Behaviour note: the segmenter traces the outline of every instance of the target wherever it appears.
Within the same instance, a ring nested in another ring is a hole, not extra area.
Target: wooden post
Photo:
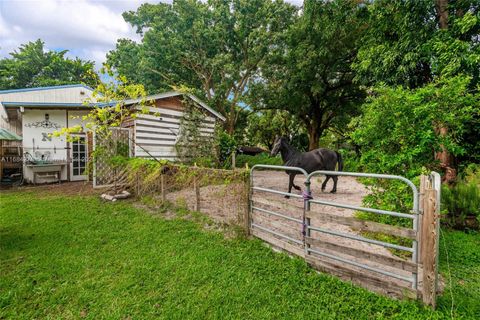
[[[3,177],[3,157],[4,153],[3,140],[0,140],[0,183]]]
[[[139,197],[140,197],[140,180],[139,182],[140,178],[139,173],[137,170],[136,177],[136,196]]]
[[[114,194],[117,194],[118,193],[117,186],[117,169],[115,166],[113,170],[114,180]]]
[[[160,177],[160,184],[161,194],[161,198],[162,202],[164,202],[166,201],[165,184],[165,178],[163,174],[161,174]]]
[[[236,166],[236,151],[234,151],[236,150],[232,151],[232,156],[231,154],[232,162],[232,170],[235,170]]]
[[[439,231],[438,224],[440,223],[439,210],[439,206],[437,192],[430,181],[426,180],[426,184],[423,196],[423,210],[421,236],[421,260],[423,264],[423,280],[422,297],[425,304],[435,308],[436,304],[436,291],[438,272],[438,264],[437,255],[439,243]]]
[[[248,236],[250,235],[250,221],[251,201],[251,192],[250,177],[248,167],[248,163],[246,163],[245,187],[246,197],[247,203],[246,201],[246,206],[244,214],[244,219],[243,223],[244,225],[245,235]]]
[[[424,209],[424,196],[426,187],[429,182],[428,180],[428,176],[426,175],[421,175],[420,178],[419,200],[419,210],[420,214],[422,214]],[[420,215],[418,221],[418,233],[417,240],[419,243],[418,248],[419,252],[418,253],[418,263],[421,264],[423,263],[423,257],[422,252],[423,254],[423,249],[422,247],[424,243],[421,238],[422,236],[423,231],[422,227],[423,223],[423,215]]]
[[[196,163],[194,167],[193,185],[195,193],[195,200],[194,207],[194,211],[200,212],[200,189],[197,177],[197,172],[198,174]]]

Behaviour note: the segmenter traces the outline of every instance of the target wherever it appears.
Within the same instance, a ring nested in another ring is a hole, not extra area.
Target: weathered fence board
[[[342,279],[361,286],[374,292],[403,299],[403,298],[416,299],[417,297],[417,291],[407,286],[402,287],[395,283],[384,279],[380,277],[377,277],[363,273],[346,266],[346,265],[328,262],[313,256],[306,256],[306,261],[317,270],[337,276]]]
[[[339,252],[340,253],[367,260],[374,262],[383,264],[387,266],[410,272],[417,272],[417,264],[407,260],[403,260],[399,258],[382,255],[355,248],[349,247],[324,240],[317,239],[306,237],[305,242],[313,247],[326,249]]]
[[[423,266],[423,287],[422,294],[424,303],[435,308],[436,304],[437,285],[438,277],[438,261],[437,257],[439,242],[439,235],[440,211],[437,192],[441,190],[435,190],[434,187],[430,181],[424,181],[424,190],[420,190],[423,195],[423,211],[421,227],[421,257],[420,259]]]
[[[267,199],[263,198],[257,194],[252,195],[252,201],[259,204],[263,206],[267,206],[273,208],[280,209],[286,212],[293,213],[297,215],[299,214],[299,210],[303,210],[303,202],[297,205],[291,204],[293,203],[288,203],[283,200],[278,201],[274,201]]]
[[[278,248],[301,257],[304,257],[304,251],[302,247],[296,246],[293,244],[280,239],[271,234],[269,234],[253,227],[251,231],[251,234],[261,239]]]
[[[326,213],[322,212],[322,214],[315,213],[315,219],[321,222],[336,223],[352,227],[361,231],[376,232],[391,235],[402,237],[410,239],[416,239],[417,233],[413,229],[409,229],[397,226],[390,225],[368,221],[358,219],[354,217],[348,217],[333,215]],[[312,218],[310,211],[306,216]]]

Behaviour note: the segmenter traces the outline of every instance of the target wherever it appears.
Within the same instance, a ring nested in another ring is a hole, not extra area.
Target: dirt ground
[[[101,189],[94,189],[92,182],[86,181],[78,181],[76,182],[67,182],[47,184],[35,185],[25,185],[17,187],[5,187],[0,188],[0,192],[5,192],[32,191],[37,192],[40,194],[60,194],[76,196],[75,195],[81,196],[92,195],[99,195],[105,190]]]
[[[244,184],[234,183],[226,185],[213,185],[205,186],[200,188],[200,211],[210,217],[216,222],[220,224],[236,224],[241,223],[244,214],[248,207],[247,199],[247,195]],[[169,201],[180,206],[185,206],[190,210],[194,210],[196,198],[193,188],[189,188],[178,191],[167,193],[166,198]]]

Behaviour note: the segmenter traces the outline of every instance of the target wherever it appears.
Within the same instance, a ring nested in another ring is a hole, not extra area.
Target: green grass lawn
[[[445,231],[443,235],[447,247],[453,290],[448,289],[439,300],[439,309],[434,312],[424,308],[415,302],[397,301],[382,297],[329,276],[316,273],[301,260],[273,252],[258,240],[226,239],[218,232],[205,231],[194,222],[181,219],[168,220],[142,211],[127,203],[101,203],[97,197],[64,196],[51,194],[17,193],[1,193],[0,225],[0,319],[78,319],[158,319],[236,318],[241,319],[314,319],[349,319],[394,318],[398,319],[447,318],[451,316],[452,293],[454,298],[453,315],[459,318],[480,318],[480,235]],[[448,284],[445,248],[442,244],[441,268]]]

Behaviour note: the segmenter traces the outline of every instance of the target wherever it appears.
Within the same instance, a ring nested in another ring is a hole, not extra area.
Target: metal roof
[[[52,102],[24,101],[0,101],[0,106],[7,107],[54,107],[83,108],[90,108],[95,106],[100,107],[113,105],[117,103],[116,101],[105,103],[94,103],[87,105],[83,103],[74,102]],[[163,93],[148,96],[144,98],[136,99],[128,99],[123,102],[126,104],[135,104],[145,99],[148,100],[154,100],[177,96],[186,96],[198,104],[216,117],[225,122],[225,117],[210,107],[204,102],[192,94],[175,91],[170,91]],[[62,89],[80,87],[93,91],[93,89],[83,84],[74,84],[70,85],[66,85],[43,87],[6,90],[0,90],[0,95],[12,93],[16,93],[46,90]],[[10,98],[5,98],[3,99],[7,100]]]
[[[162,93],[148,96],[144,98],[139,99],[135,99],[125,100],[124,103],[127,104],[132,104],[137,103],[143,100],[155,100],[160,99],[177,96],[183,95],[187,96],[202,107],[221,120],[224,121],[227,119],[222,115],[213,109],[211,108],[204,102],[192,94],[179,92],[177,91],[170,91],[168,92]],[[114,103],[116,102],[111,102]]]
[[[0,129],[0,140],[22,141],[23,139],[22,137],[5,129],[1,128]]]
[[[44,102],[14,102],[2,101],[0,103],[6,107],[22,107],[20,106],[29,107],[87,107],[92,106],[93,108],[93,105],[88,105],[81,103],[66,103]]]
[[[89,90],[94,91],[92,88],[83,84],[73,84],[69,85],[49,86],[44,87],[40,87],[24,88],[18,89],[0,90],[0,94],[13,93],[21,92],[36,91],[47,90],[58,89],[69,88],[78,87],[82,87]]]

